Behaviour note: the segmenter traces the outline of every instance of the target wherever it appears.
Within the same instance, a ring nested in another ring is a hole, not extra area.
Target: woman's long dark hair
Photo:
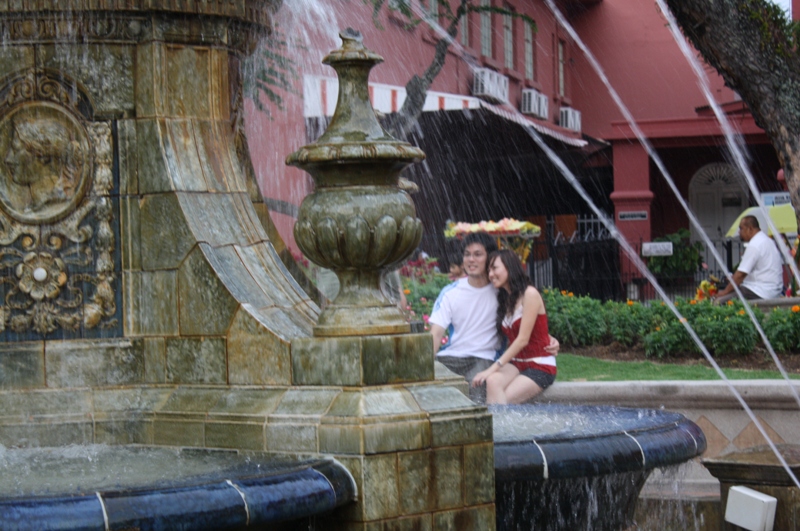
[[[502,326],[504,318],[508,315],[513,314],[516,304],[523,295],[528,286],[532,285],[530,279],[517,255],[513,251],[506,249],[501,249],[490,254],[487,261],[488,267],[496,260],[501,260],[508,273],[508,278],[509,292],[502,288],[498,292],[498,307],[496,319],[496,325],[498,332],[502,334]]]

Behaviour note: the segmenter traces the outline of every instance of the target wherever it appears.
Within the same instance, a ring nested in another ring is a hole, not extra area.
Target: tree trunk
[[[444,66],[450,44],[450,40],[446,38],[440,38],[436,44],[433,58],[428,67],[422,75],[414,75],[406,85],[406,98],[400,110],[386,125],[397,138],[406,139],[408,135],[414,128],[423,110],[429,88]],[[458,33],[458,24],[467,11],[469,0],[461,0],[455,16],[451,20],[446,32],[452,40]]]
[[[775,149],[784,171],[794,207],[800,214],[800,97],[800,57],[789,41],[785,25],[775,14],[777,8],[762,0],[666,0],[684,34],[708,63],[718,71],[728,86],[736,91],[747,104],[759,126],[764,129]]]

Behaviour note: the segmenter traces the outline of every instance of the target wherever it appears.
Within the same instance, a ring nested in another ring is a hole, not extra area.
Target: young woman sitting
[[[539,292],[531,285],[530,280],[516,254],[509,250],[500,250],[491,254],[488,261],[488,278],[498,292],[497,329],[508,338],[508,348],[489,368],[477,374],[472,381],[472,386],[479,386],[485,382],[487,387],[487,404],[510,404],[526,402],[554,383],[556,372],[556,361],[554,356],[544,350],[550,342],[544,302]]]

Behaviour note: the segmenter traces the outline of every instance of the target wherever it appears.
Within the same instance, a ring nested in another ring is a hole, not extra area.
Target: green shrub
[[[682,228],[676,232],[653,240],[657,242],[673,242],[673,254],[669,256],[657,256],[649,258],[647,265],[652,273],[661,279],[671,279],[691,276],[700,269],[702,262],[701,254],[704,250],[704,246],[699,242],[692,243],[689,230]]]
[[[663,358],[665,356],[672,356],[684,354],[694,354],[700,352],[698,348],[681,322],[672,313],[672,318],[655,325],[652,331],[645,336],[643,341],[645,349],[645,354],[649,357]]]
[[[800,311],[794,311],[796,307],[788,310],[780,309],[773,309],[764,320],[763,326],[765,334],[776,352],[797,352],[800,348]]]
[[[564,346],[585,346],[602,343],[607,330],[603,312],[603,306],[600,301],[587,297],[576,297],[570,292],[547,289],[542,292],[548,319],[549,332]]]
[[[758,334],[740,302],[720,306],[714,305],[707,301],[678,299],[675,304],[678,310],[692,327],[709,352],[715,355],[733,355],[751,353],[758,342]],[[662,303],[653,307],[653,329],[644,337],[645,355],[659,357],[701,353],[700,349],[694,342],[686,329],[667,306]],[[753,309],[757,320],[763,319],[763,313],[757,309]]]
[[[653,311],[648,307],[638,302],[630,301],[623,303],[608,301],[604,304],[603,311],[608,335],[610,340],[626,346],[632,346],[640,342],[650,329],[653,317]]]
[[[695,305],[703,309],[694,318],[691,323],[703,343],[713,355],[727,355],[746,354],[752,352],[758,341],[758,335],[754,325],[740,304],[725,306],[715,306],[706,302]],[[760,311],[755,315],[758,320]]]

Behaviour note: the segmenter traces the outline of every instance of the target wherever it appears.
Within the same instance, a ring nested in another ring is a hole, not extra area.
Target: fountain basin
[[[0,451],[0,475],[5,478],[0,488],[0,529],[72,531],[118,529],[150,529],[235,530],[293,521],[324,513],[355,499],[355,484],[347,469],[332,460],[284,461],[269,457],[232,451],[186,450],[147,447],[89,445],[54,448],[31,448]]]
[[[665,411],[598,406],[572,406],[560,404],[507,406],[494,409],[495,471],[498,530],[537,529],[569,529],[618,530],[632,526],[637,496],[652,469],[683,463],[703,453],[706,447],[705,437],[698,426],[681,415]]]

